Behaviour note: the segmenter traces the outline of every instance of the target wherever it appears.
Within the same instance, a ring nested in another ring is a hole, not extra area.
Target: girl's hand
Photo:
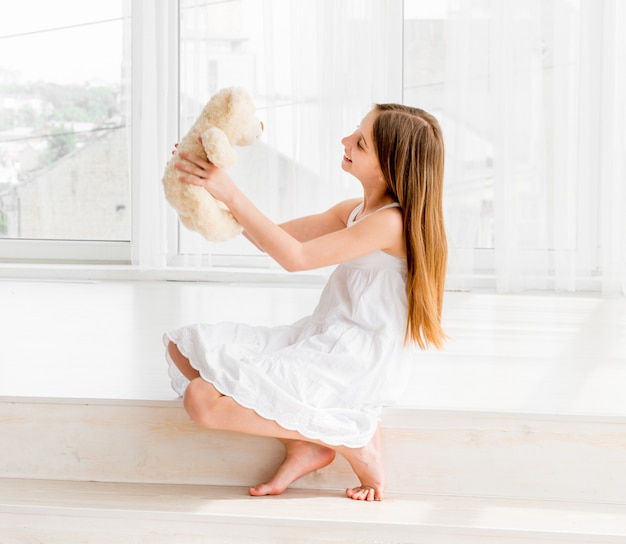
[[[237,189],[233,181],[225,170],[219,168],[208,161],[196,155],[184,152],[179,152],[179,157],[184,161],[175,163],[175,167],[179,172],[178,179],[182,182],[202,187],[209,192],[217,199],[223,202],[228,206],[228,202],[233,196]]]

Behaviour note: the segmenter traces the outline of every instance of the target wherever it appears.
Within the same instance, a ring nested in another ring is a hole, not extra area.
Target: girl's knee
[[[196,378],[191,380],[186,389],[183,398],[184,407],[191,419],[196,422],[210,427],[210,418],[211,408],[214,400],[213,396],[214,387],[210,384],[201,378]]]
[[[183,404],[186,411],[192,420],[197,421],[202,408],[201,403],[201,394],[202,384],[199,382],[204,381],[200,378],[191,380],[186,389],[183,396]]]

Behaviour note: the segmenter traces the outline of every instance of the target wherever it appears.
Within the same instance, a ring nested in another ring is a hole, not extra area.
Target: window
[[[613,293],[626,292],[626,221],[617,208],[626,205],[626,141],[623,129],[626,119],[623,96],[626,91],[626,72],[622,69],[626,42],[626,9],[621,1],[547,0],[541,2],[473,0],[434,3],[405,0],[404,67],[405,73],[404,102],[433,111],[442,122],[447,150],[445,207],[450,246],[449,288],[495,287],[504,292],[530,289],[593,290]]]
[[[129,87],[128,42],[125,38],[124,0],[102,2],[25,0],[14,4],[0,22],[0,180],[0,241],[51,242],[46,245],[52,249],[56,240],[66,253],[71,242],[77,242],[76,248],[84,247],[85,242],[103,242],[100,247],[108,247],[114,242],[130,243],[131,235],[131,210],[129,172]]]
[[[231,172],[235,180],[264,212],[279,222],[293,217],[320,212],[340,200],[360,195],[360,184],[341,170],[342,137],[351,133],[375,101],[392,98],[400,101],[402,94],[402,3],[395,1],[377,1],[349,0],[337,2],[274,0],[267,2],[240,0],[213,2],[181,0],[180,8],[180,134],[186,133],[204,104],[215,91],[226,86],[242,86],[251,93],[266,129],[264,137],[253,146],[237,149],[239,160]],[[195,234],[180,227],[178,242],[179,251],[170,262],[202,263],[218,265],[277,266],[244,239],[237,238],[225,243],[208,243]]]
[[[232,175],[263,211],[277,221],[319,211],[341,199],[359,195],[359,184],[341,171],[341,137],[351,132],[374,102],[401,102],[433,112],[442,124],[446,146],[446,221],[450,243],[449,284],[451,288],[495,287],[501,290],[542,289],[625,291],[626,285],[626,160],[623,52],[626,48],[626,10],[621,0],[546,0],[542,2],[475,0],[429,2],[425,0],[183,0],[117,0],[106,2],[23,0],[0,23],[0,257],[131,261],[138,266],[180,271],[180,266],[268,268],[274,263],[241,238],[213,245],[180,226],[174,212],[166,205],[159,180],[178,136],[186,132],[212,94],[222,86],[243,86],[251,93],[267,131],[260,142],[240,150]]]

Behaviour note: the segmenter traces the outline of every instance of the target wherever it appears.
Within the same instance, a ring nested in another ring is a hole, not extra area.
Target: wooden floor
[[[168,381],[161,338],[164,331],[193,322],[237,321],[267,325],[289,323],[311,312],[319,296],[321,287],[169,282],[79,282],[0,280],[0,397],[21,397],[162,400],[175,398]],[[626,299],[584,295],[464,293],[448,292],[445,299],[444,324],[450,340],[442,352],[429,351],[416,354],[413,378],[405,392],[399,392],[400,406],[444,410],[494,411],[596,416],[626,415],[626,395],[622,392],[626,378]]]

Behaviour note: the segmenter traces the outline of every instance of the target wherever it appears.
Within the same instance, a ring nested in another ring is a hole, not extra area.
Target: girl
[[[204,427],[279,438],[286,448],[286,456],[271,480],[248,489],[251,495],[279,494],[297,479],[332,462],[337,451],[347,459],[361,484],[345,491],[354,500],[383,500],[385,482],[378,420],[382,406],[391,405],[407,378],[413,345],[442,347],[445,336],[441,327],[442,306],[447,249],[442,210],[444,144],[437,119],[422,110],[395,104],[376,105],[353,134],[344,138],[343,169],[361,182],[364,197],[339,203],[325,212],[277,225],[264,216],[235,185],[227,173],[194,155],[181,154],[179,181],[202,186],[231,210],[249,239],[290,272],[336,265],[312,315],[291,325],[269,328],[227,323],[192,325],[165,334],[172,387],[184,397],[184,406],[190,417]]]

